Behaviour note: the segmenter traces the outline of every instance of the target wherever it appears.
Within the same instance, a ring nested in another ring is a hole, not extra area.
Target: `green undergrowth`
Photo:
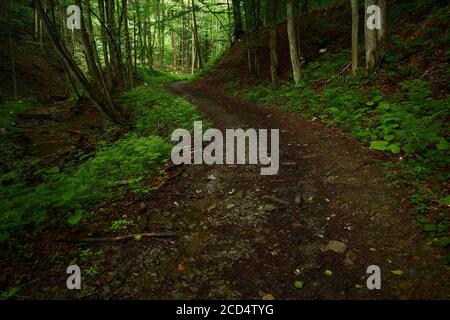
[[[371,149],[386,153],[392,161],[387,161],[385,165],[391,168],[390,172],[395,172],[389,177],[395,177],[394,181],[407,187],[411,195],[411,201],[415,204],[418,221],[428,233],[428,238],[442,246],[447,246],[449,242],[449,227],[448,208],[450,200],[445,187],[449,177],[448,168],[450,164],[449,150],[448,123],[450,99],[448,95],[440,98],[435,98],[428,82],[422,79],[411,77],[399,82],[394,93],[388,90],[376,81],[386,75],[382,73],[368,77],[354,77],[347,75],[336,76],[350,59],[350,53],[346,51],[336,54],[329,54],[303,67],[303,80],[296,85],[290,82],[276,84],[264,83],[254,87],[243,88],[237,83],[228,83],[228,91],[234,95],[253,101],[263,102],[290,112],[299,113],[310,119],[323,121],[329,125],[336,125],[357,138]]]
[[[21,114],[27,111],[36,103],[34,99],[27,99],[17,100],[5,99],[0,105],[0,148],[1,152],[0,163],[0,174],[6,172],[13,170],[19,167],[18,163],[16,159],[21,157],[24,152],[23,146],[19,143],[21,131],[21,129],[17,127],[16,118]]]
[[[23,113],[29,109],[35,102],[33,99],[23,99],[21,100],[8,100],[1,103],[0,108],[0,127],[3,133],[14,132],[18,131],[15,125],[15,120],[17,116]]]
[[[131,191],[139,194],[151,192],[152,188],[145,185],[145,181],[149,174],[158,170],[161,164],[169,159],[171,150],[170,133],[178,127],[191,128],[194,120],[200,119],[200,115],[194,106],[182,99],[175,97],[162,88],[166,83],[179,79],[180,76],[164,74],[153,70],[147,71],[141,69],[138,74],[143,79],[143,84],[123,94],[121,100],[122,104],[134,110],[134,125],[132,130],[113,143],[99,142],[94,156],[87,157],[79,166],[62,169],[58,167],[44,168],[30,173],[30,170],[18,169],[3,172],[0,176],[0,192],[2,199],[0,206],[0,244],[19,245],[20,240],[36,234],[49,224],[76,224],[87,215],[92,214],[93,210],[106,201],[118,197]],[[40,181],[31,185],[29,180]]]

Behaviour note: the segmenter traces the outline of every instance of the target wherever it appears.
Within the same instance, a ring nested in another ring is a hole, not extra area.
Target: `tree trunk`
[[[16,53],[15,44],[12,35],[12,33],[11,12],[8,12],[8,37],[10,49],[11,61],[11,70],[12,80],[13,96],[16,101],[17,98],[17,86],[16,65],[16,57],[15,59]],[[10,10],[6,9],[9,11],[12,10],[12,0],[11,2],[11,6]]]
[[[384,54],[385,41],[387,29],[387,11],[386,4],[385,0],[365,0],[365,39],[366,61],[366,71],[369,73],[373,71],[381,64]],[[374,14],[372,13],[368,13],[368,7],[372,5],[377,5],[380,9],[380,23],[381,27],[380,29],[374,28],[370,29],[367,25],[371,23],[367,20]]]
[[[137,19],[137,29],[138,35],[136,35],[139,41],[139,59],[141,63],[141,64],[145,63],[144,59],[145,45],[146,30],[145,29],[146,28],[141,25],[143,24],[141,15],[140,11],[141,5],[140,7],[140,2],[141,1],[137,0],[135,2],[135,15]],[[142,31],[144,29],[144,34]]]
[[[172,66],[175,71],[177,67],[177,43],[176,32],[173,30],[171,34],[172,53]]]
[[[193,19],[192,24],[194,40],[195,45],[196,59],[198,67],[198,68],[202,68],[203,64],[202,63],[202,59],[199,40],[197,24],[195,8],[195,4],[194,0],[191,0],[192,16]]]
[[[269,37],[270,59],[270,66],[272,83],[276,83],[278,78],[278,64],[277,41],[277,23],[276,18],[277,0],[270,0],[269,15]]]
[[[352,16],[352,29],[351,33],[352,49],[352,71],[353,75],[355,75],[358,67],[359,52],[358,51],[358,33],[359,19],[358,0],[351,0]]]
[[[294,82],[297,83],[301,80],[301,76],[300,61],[298,51],[298,47],[296,33],[296,27],[294,15],[293,0],[287,0],[287,29],[289,45],[290,53],[290,57],[292,66]]]
[[[134,87],[134,80],[133,69],[132,56],[128,26],[128,12],[127,7],[128,5],[127,0],[122,0],[122,21],[124,29],[125,40],[126,62],[125,68],[127,81],[126,82],[127,88],[131,88]]]
[[[113,89],[112,88],[112,75],[113,71],[111,70],[111,66],[108,54],[108,42],[107,40],[108,34],[105,27],[106,22],[105,11],[104,0],[98,0],[99,13],[100,23],[100,29],[101,33],[103,57],[105,65],[106,81],[109,90]]]
[[[196,66],[196,60],[197,56],[195,40],[194,31],[192,31],[192,36],[191,53],[191,73],[194,74]]]
[[[234,36],[235,40],[239,40],[242,36],[243,33],[241,16],[240,7],[240,0],[232,0],[233,19],[234,21]]]
[[[40,0],[34,0],[35,6],[37,9],[41,20],[46,27],[48,36],[57,52],[60,56],[66,69],[78,82],[94,105],[96,107],[105,115],[115,122],[120,123],[121,121],[121,115],[120,110],[114,105],[110,105],[105,97],[100,95],[93,89],[73,58],[64,46],[56,29],[50,20],[43,8]]]
[[[101,67],[96,49],[96,45],[93,37],[92,24],[90,16],[90,0],[85,0],[87,15],[87,24],[81,16],[81,36],[84,47],[85,56],[87,65],[96,86],[101,93],[106,103],[106,105],[110,110],[111,113],[116,114],[117,107],[114,102],[112,98],[102,72]],[[76,0],[76,4],[82,9],[81,0]]]
[[[388,28],[387,21],[387,9],[386,0],[379,0],[377,1],[379,8],[380,6],[381,14],[381,28],[377,33],[377,38],[380,63],[384,56],[387,37],[387,26]]]
[[[39,40],[41,48],[42,50],[44,46],[43,33],[43,22],[41,18],[39,20]],[[46,0],[44,0],[44,9],[43,9],[46,14],[47,11],[47,5]]]
[[[110,36],[107,41],[109,49],[110,60],[110,67],[116,83],[117,83],[118,67],[118,63],[116,50],[115,43],[112,41],[115,36],[115,32],[114,11],[114,3],[107,0],[98,0],[100,1],[104,1],[105,15]]]

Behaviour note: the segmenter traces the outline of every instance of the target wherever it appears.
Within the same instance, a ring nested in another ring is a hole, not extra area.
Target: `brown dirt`
[[[139,199],[132,195],[107,204],[76,232],[94,237],[110,227],[111,221],[125,218],[132,223],[119,233],[177,231],[178,239],[146,239],[86,245],[55,242],[55,230],[46,232],[34,245],[33,267],[14,262],[4,269],[4,274],[28,274],[26,281],[39,280],[21,288],[18,298],[107,298],[118,299],[239,298],[258,299],[268,292],[277,299],[381,299],[450,298],[449,271],[439,261],[441,252],[436,248],[421,244],[422,235],[417,227],[405,192],[385,180],[383,170],[375,164],[372,155],[355,141],[316,122],[308,121],[297,115],[231,98],[208,87],[197,88],[182,81],[169,86],[171,91],[192,101],[219,128],[280,128],[280,172],[273,176],[261,176],[257,165],[194,165],[167,169],[169,176],[183,169],[182,175],[172,180],[158,192]],[[67,290],[65,268],[72,262],[78,263],[83,271],[82,291],[77,293]],[[365,285],[366,268],[374,264],[381,267],[382,290],[368,290]],[[331,239],[346,243],[348,249],[343,253],[322,250]],[[58,236],[63,237],[70,235],[70,230],[58,225]],[[166,176],[149,178],[149,183],[155,185]],[[296,280],[304,281],[303,289],[293,287]],[[391,270],[402,270],[404,275],[394,275]],[[325,274],[326,269],[332,271],[331,277]]]

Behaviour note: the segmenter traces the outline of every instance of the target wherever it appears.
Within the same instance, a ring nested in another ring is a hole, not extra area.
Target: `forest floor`
[[[385,179],[385,172],[360,143],[316,121],[308,121],[298,115],[231,97],[212,88],[199,87],[184,81],[171,84],[167,89],[195,104],[212,122],[215,128],[280,128],[280,169],[277,175],[262,176],[258,165],[202,165],[180,166],[168,170],[168,182],[157,192],[140,199],[123,199],[109,204],[99,211],[98,220],[113,213],[122,215],[133,222],[141,232],[177,232],[177,238],[136,239],[92,244],[56,243],[54,230],[44,234],[35,248],[35,257],[42,256],[48,263],[33,267],[17,298],[162,299],[259,299],[263,298],[288,299],[381,299],[450,298],[449,270],[440,261],[441,250],[422,243],[422,233],[415,220],[406,192]],[[82,291],[74,293],[66,289],[66,260],[75,254],[82,269],[83,278]],[[366,289],[367,268],[370,264],[381,267],[381,290]],[[11,262],[4,272],[12,274],[26,272],[27,267]],[[66,258],[57,257],[63,251]]]

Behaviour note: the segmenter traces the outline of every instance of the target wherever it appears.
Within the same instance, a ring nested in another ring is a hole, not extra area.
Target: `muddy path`
[[[195,253],[197,267],[217,265],[222,280],[241,298],[257,298],[263,293],[268,293],[277,298],[416,298],[449,297],[449,274],[439,261],[439,252],[421,243],[421,234],[416,226],[414,214],[408,205],[406,193],[386,181],[384,172],[360,144],[316,122],[306,121],[302,117],[271,108],[240,101],[208,88],[198,88],[186,82],[177,82],[169,87],[172,92],[191,101],[219,128],[280,128],[280,170],[276,176],[260,176],[258,166],[226,165],[188,167],[185,180],[194,182],[191,192],[199,191],[203,196],[196,200],[207,204],[201,209],[201,223],[208,238]],[[366,270],[369,265],[379,265],[382,276],[382,289],[370,291],[366,287]],[[296,280],[302,281],[304,287],[298,290],[293,285]],[[395,270],[403,271],[402,275],[393,274]],[[333,275],[324,274],[328,269]]]
[[[17,298],[102,299],[257,299],[271,297],[278,299],[375,299],[450,298],[449,272],[441,262],[438,249],[422,244],[422,235],[415,222],[415,217],[407,201],[406,191],[398,188],[385,179],[385,171],[374,162],[375,158],[357,142],[317,122],[305,120],[299,116],[268,107],[244,102],[207,87],[197,87],[184,81],[168,85],[168,90],[191,101],[211,120],[215,128],[280,128],[280,168],[277,175],[262,176],[258,165],[187,165],[173,168],[159,178],[174,177],[158,191],[139,198],[118,199],[105,204],[78,232],[94,237],[110,229],[112,220],[125,219],[130,223],[125,233],[164,232],[177,232],[176,239],[140,239],[119,242],[88,244],[61,243],[55,240],[55,230],[44,233],[34,245],[34,254],[27,265],[11,263],[4,267],[4,274],[28,274]],[[77,293],[66,289],[66,267],[76,262],[82,270],[82,290]],[[367,268],[377,264],[381,270],[381,290],[366,289]],[[58,232],[58,237],[73,233],[70,229]],[[401,276],[391,272],[402,270]]]

